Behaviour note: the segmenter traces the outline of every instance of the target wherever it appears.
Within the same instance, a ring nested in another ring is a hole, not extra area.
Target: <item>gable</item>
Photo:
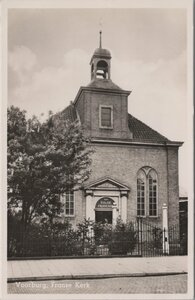
[[[89,184],[84,187],[85,191],[86,189],[95,190],[120,190],[128,191],[130,190],[129,187],[111,178],[107,177],[105,178],[103,178]]]

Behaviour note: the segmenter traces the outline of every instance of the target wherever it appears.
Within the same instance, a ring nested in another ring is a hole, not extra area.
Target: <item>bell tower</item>
[[[102,31],[100,31],[99,34],[100,34],[99,47],[94,52],[90,62],[91,68],[91,80],[100,79],[110,79],[110,66],[111,54],[109,50],[105,49],[102,48]]]
[[[74,101],[75,107],[78,113],[81,124],[86,135],[92,138],[107,139],[132,139],[132,134],[130,131],[128,124],[128,96],[130,95],[130,91],[124,90],[111,81],[111,54],[109,50],[102,48],[102,33],[100,30],[99,35],[99,47],[94,52],[90,61],[91,69],[91,82],[86,86],[81,86]]]

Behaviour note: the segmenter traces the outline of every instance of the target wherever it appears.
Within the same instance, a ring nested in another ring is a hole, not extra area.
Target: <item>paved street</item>
[[[187,293],[187,275],[169,275],[167,276],[136,277],[129,277],[104,279],[76,280],[35,281],[22,282],[8,283],[8,293],[11,294],[67,294],[110,294],[114,293],[127,294],[155,293],[161,294],[165,293],[169,294],[176,293]]]

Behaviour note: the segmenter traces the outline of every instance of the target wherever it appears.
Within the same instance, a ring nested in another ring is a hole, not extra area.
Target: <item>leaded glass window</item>
[[[138,174],[137,183],[137,215],[140,216],[145,216],[145,196],[146,198],[145,187],[146,177],[143,171],[141,169]]]
[[[137,177],[137,216],[142,216],[157,217],[158,213],[158,185],[157,174],[155,170],[150,167],[144,167],[139,170]]]
[[[148,177],[149,191],[149,216],[157,216],[157,178],[156,174],[154,170],[151,170]]]

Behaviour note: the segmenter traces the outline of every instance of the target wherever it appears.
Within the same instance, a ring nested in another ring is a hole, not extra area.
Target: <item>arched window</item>
[[[140,216],[145,216],[145,202],[146,194],[145,190],[146,186],[146,176],[143,170],[141,170],[138,172],[137,181],[137,215]]]
[[[150,167],[143,167],[138,171],[137,178],[137,216],[148,216],[155,217],[159,214],[157,214],[158,210],[158,187],[157,174],[155,170]]]
[[[156,172],[153,169],[149,172],[148,176],[149,194],[149,216],[157,216],[157,176]]]

